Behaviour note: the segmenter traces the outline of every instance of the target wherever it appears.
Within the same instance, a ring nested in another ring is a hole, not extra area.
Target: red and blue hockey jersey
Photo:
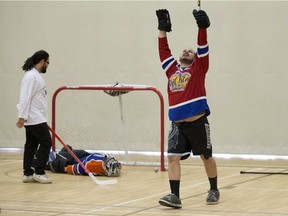
[[[207,40],[207,33],[206,29],[199,29],[198,32],[197,51],[193,63],[189,66],[185,68],[181,68],[176,59],[172,55],[168,43],[167,37],[162,38],[158,38],[159,46],[159,54],[162,65],[168,79],[168,84],[167,88],[169,100],[169,119],[172,121],[177,121],[197,115],[204,112],[207,116],[211,113],[209,107],[207,103],[205,85],[205,77],[209,67],[209,48]]]

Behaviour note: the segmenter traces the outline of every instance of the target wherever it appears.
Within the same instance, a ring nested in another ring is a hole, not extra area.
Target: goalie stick
[[[107,185],[116,184],[118,181],[116,179],[106,180],[98,180],[84,165],[80,160],[71,150],[62,140],[50,126],[48,126],[51,132],[60,142],[68,152],[79,164],[85,171],[96,184],[101,185]]]

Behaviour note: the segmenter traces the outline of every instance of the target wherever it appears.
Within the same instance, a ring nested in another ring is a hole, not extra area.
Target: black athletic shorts
[[[181,160],[187,159],[190,155],[192,150],[193,155],[203,155],[207,159],[212,156],[212,147],[210,137],[210,130],[209,123],[206,116],[204,116],[192,122],[185,122],[177,123],[172,121],[171,126],[169,133],[168,144],[168,156],[181,156]]]

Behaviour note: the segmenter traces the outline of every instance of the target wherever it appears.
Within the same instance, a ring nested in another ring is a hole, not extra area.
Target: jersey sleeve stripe
[[[205,46],[198,46],[197,49],[197,55],[199,58],[202,57],[207,56],[209,53],[209,47],[207,43]]]
[[[175,60],[173,56],[170,57],[166,59],[162,62],[162,67],[166,72],[168,70],[171,65],[175,62]]]

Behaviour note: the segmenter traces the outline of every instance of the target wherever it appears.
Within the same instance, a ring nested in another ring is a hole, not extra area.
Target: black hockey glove
[[[196,9],[193,10],[193,14],[194,16],[196,21],[199,28],[203,28],[207,29],[210,25],[210,21],[208,16],[207,15],[205,11],[201,10],[197,11]]]
[[[171,26],[172,26],[169,13],[168,10],[164,9],[160,9],[156,11],[156,14],[158,18],[158,28],[159,30],[168,32],[172,31]]]
[[[116,96],[120,96],[120,95],[128,93],[130,91],[122,90],[103,90],[105,93],[109,95],[114,97]],[[113,84],[112,87],[118,87],[122,85],[120,84],[117,82]]]

